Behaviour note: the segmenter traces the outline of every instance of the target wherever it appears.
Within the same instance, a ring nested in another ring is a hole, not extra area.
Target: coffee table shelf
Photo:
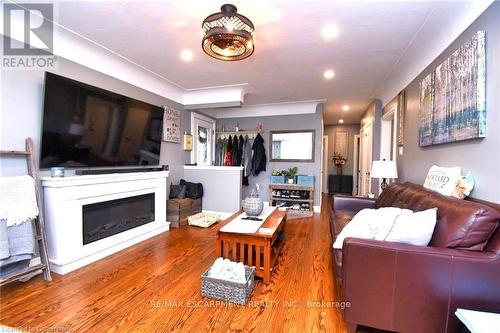
[[[256,267],[255,275],[259,277],[263,278],[265,285],[270,282],[272,269],[276,263],[279,256],[285,244],[285,222],[287,217],[286,212],[276,209],[264,222],[261,227],[271,231],[268,233],[262,233],[258,231],[250,234],[245,233],[227,232],[221,231],[222,228],[243,212],[241,211],[233,215],[226,220],[218,224],[214,229],[216,232],[216,240],[215,244],[217,256],[227,258],[233,261],[242,262],[246,265]]]

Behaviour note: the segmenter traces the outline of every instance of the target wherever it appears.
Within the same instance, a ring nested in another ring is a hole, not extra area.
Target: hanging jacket
[[[223,144],[223,140],[219,137],[216,142],[215,153],[215,160],[214,165],[218,166],[222,165]]]
[[[252,159],[252,145],[248,136],[246,135],[244,139],[244,141],[242,149],[242,161],[241,165],[244,167],[243,172],[243,180],[242,184],[246,186],[248,186],[249,185],[248,178],[251,173]]]
[[[258,176],[261,171],[266,171],[266,166],[267,160],[265,152],[264,140],[259,132],[255,138],[252,148],[253,153],[252,158],[252,164],[251,171],[254,176]]]
[[[232,166],[239,166],[240,161],[238,159],[238,153],[239,141],[237,136],[236,134],[233,138],[232,147]]]
[[[242,157],[243,151],[244,139],[242,135],[240,135],[238,139],[238,147],[237,154],[238,162],[237,166],[241,166],[242,164]]]
[[[221,158],[220,160],[221,166],[225,165],[225,159],[227,152],[228,144],[228,140],[229,139],[225,138],[223,140],[223,146]]]
[[[227,151],[225,156],[224,165],[225,166],[232,166],[232,143],[232,136],[229,136],[228,140]]]

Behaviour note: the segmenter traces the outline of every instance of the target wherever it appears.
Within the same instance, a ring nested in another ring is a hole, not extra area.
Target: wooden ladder
[[[31,138],[26,138],[26,151],[14,151],[0,150],[0,156],[22,157],[26,157],[28,174],[34,179],[35,185],[35,190],[37,205],[39,209],[39,214],[35,221],[36,234],[35,238],[38,243],[38,247],[40,254],[40,259],[41,263],[10,274],[0,279],[0,286],[24,278],[30,278],[33,276],[43,272],[44,279],[47,281],[52,281],[51,276],[48,258],[47,246],[43,208],[41,200],[40,181],[39,175],[35,163],[35,154],[33,146],[33,142]]]

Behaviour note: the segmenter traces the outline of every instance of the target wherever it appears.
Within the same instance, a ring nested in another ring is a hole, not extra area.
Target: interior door
[[[212,165],[213,156],[214,132],[215,125],[215,121],[207,117],[202,117],[201,115],[193,117],[193,124],[192,128],[193,132],[193,143],[192,162],[201,165]]]
[[[360,135],[360,164],[359,183],[360,195],[366,196],[367,194],[371,192],[371,178],[372,150],[372,126],[371,121],[361,128]]]

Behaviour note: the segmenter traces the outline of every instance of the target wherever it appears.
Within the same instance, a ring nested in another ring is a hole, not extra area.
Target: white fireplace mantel
[[[75,176],[55,178],[49,177],[42,177],[42,184],[44,191],[45,214],[50,266],[52,271],[61,274],[65,274],[110,255],[130,246],[169,230],[169,224],[166,220],[166,190],[168,171],[160,171],[156,172],[141,172]],[[146,194],[155,193],[155,220],[151,222],[103,239],[83,245],[83,236],[82,207],[85,205]]]

